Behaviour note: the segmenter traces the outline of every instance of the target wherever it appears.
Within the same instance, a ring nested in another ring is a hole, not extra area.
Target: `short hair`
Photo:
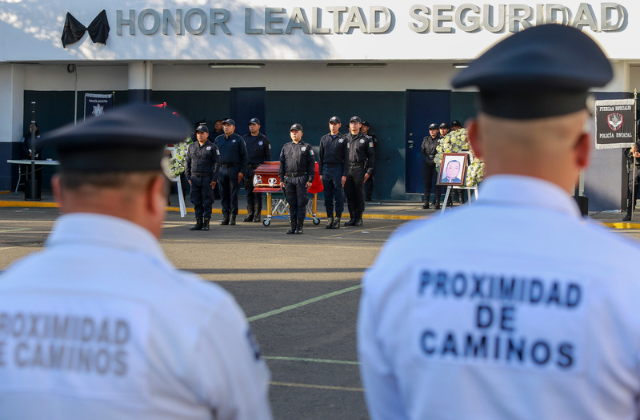
[[[99,189],[107,188],[114,189],[139,189],[146,186],[151,180],[163,172],[157,171],[116,172],[105,172],[95,173],[89,172],[67,171],[62,170],[58,173],[60,180],[60,184],[62,188],[72,191],[77,191],[84,187]]]

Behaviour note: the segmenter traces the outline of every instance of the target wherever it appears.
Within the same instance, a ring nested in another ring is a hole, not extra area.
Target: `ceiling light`
[[[357,63],[337,62],[332,63],[327,63],[327,68],[383,68],[388,65],[385,63]]]
[[[259,69],[265,67],[265,63],[226,63],[209,63],[209,67],[219,69],[241,68],[248,69]]]

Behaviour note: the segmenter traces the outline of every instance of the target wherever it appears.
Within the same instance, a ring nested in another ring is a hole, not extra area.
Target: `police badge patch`
[[[232,143],[235,143],[237,141],[234,139],[233,138]]]
[[[217,155],[221,155],[220,154],[219,150],[216,150]]]
[[[211,146],[207,146],[206,150],[208,151],[211,150]]]
[[[607,116],[607,121],[608,125],[613,131],[617,131],[621,128],[623,123],[624,117],[622,114],[618,113],[612,113]]]
[[[344,139],[339,139],[339,143],[342,144],[344,141]]]
[[[306,151],[306,147],[302,147],[301,149],[303,152]]]
[[[261,147],[263,145],[263,141],[259,141],[258,143]]]
[[[373,142],[370,142],[369,145],[372,149],[374,146]]]
[[[365,143],[365,140],[364,139],[360,139],[360,143],[363,144]]]

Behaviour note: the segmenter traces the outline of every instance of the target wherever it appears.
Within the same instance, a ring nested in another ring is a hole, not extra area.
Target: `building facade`
[[[370,122],[378,141],[374,199],[420,200],[423,188],[420,146],[429,124],[473,117],[476,92],[452,90],[448,82],[461,66],[507,35],[533,25],[552,22],[577,26],[594,38],[606,50],[615,70],[615,80],[595,95],[598,99],[629,98],[640,84],[640,51],[632,46],[639,35],[640,2],[632,1],[585,3],[567,0],[551,4],[527,1],[498,4],[467,3],[423,4],[402,0],[390,2],[363,0],[354,5],[317,0],[240,1],[166,0],[120,0],[85,2],[78,0],[3,0],[0,12],[0,130],[0,190],[13,189],[17,180],[17,169],[5,160],[20,157],[22,139],[31,119],[31,103],[36,102],[36,120],[42,133],[85,117],[85,93],[113,94],[116,105],[135,100],[169,104],[194,123],[205,118],[210,123],[224,117],[235,118],[241,135],[247,131],[246,121],[257,116],[276,153],[289,138],[287,129],[296,121],[304,126],[304,141],[317,146],[334,114],[346,122],[354,114]],[[624,165],[621,150],[596,150],[585,183],[585,193],[590,199],[591,210],[618,209],[626,196]],[[68,13],[87,29],[83,36],[77,24],[71,26],[79,40],[63,47],[61,39]],[[109,26],[106,43],[94,43],[91,36],[107,30],[94,21],[103,9]]]

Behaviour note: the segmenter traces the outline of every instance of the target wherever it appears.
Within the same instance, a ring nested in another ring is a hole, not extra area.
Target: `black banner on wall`
[[[113,107],[113,94],[95,94],[85,93],[85,108],[84,119],[94,116],[99,117],[104,113],[110,111]]]
[[[596,149],[630,148],[636,141],[636,105],[634,99],[624,99],[622,100],[604,100],[595,102],[595,122],[596,128],[595,143]]]

